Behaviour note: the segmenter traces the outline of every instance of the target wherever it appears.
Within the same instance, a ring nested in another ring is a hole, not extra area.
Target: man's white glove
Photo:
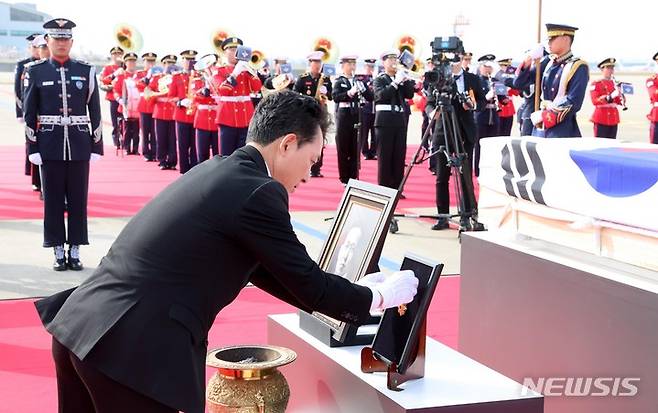
[[[189,108],[192,102],[191,99],[187,98],[185,98],[181,100],[179,104],[183,107]]]
[[[543,122],[543,118],[542,115],[543,111],[539,110],[540,111],[536,111],[531,114],[530,118],[533,125],[538,125],[542,123]]]
[[[618,90],[616,88],[610,95],[611,99],[613,99],[618,98],[616,97],[620,96],[620,94]]]
[[[248,63],[244,61],[238,61],[235,66],[231,74],[231,76],[235,78],[236,77],[243,72],[248,70]]]
[[[407,78],[407,76],[405,72],[400,70],[398,72],[397,70],[393,83],[394,83],[397,85],[398,85],[404,82]]]
[[[101,159],[102,155],[95,153],[91,153],[90,158],[90,162],[95,162]]]
[[[22,117],[17,117],[17,120],[19,124],[24,124],[25,122],[24,118]]]
[[[386,279],[386,274],[382,272],[377,272],[375,273],[367,274],[355,282],[356,284],[372,288]]]
[[[357,84],[355,83],[347,92],[350,97],[352,97],[358,93],[359,91]]]
[[[493,94],[495,93],[493,89],[487,92],[485,96],[485,99],[489,101],[493,100],[495,95]]]
[[[39,166],[37,165],[42,165],[43,163],[40,153],[33,153],[28,156],[28,160],[33,164]]]
[[[416,294],[418,286],[418,280],[410,269],[403,271],[398,271],[386,276],[380,273],[371,274],[361,279],[365,286],[371,289],[373,296],[370,311],[381,310],[394,307],[411,302]]]
[[[534,60],[537,59],[541,59],[544,55],[544,51],[545,49],[543,44],[539,43],[534,46],[529,50],[527,56]]]

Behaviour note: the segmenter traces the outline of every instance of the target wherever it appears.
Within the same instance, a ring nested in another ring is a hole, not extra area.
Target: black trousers
[[[119,125],[119,119],[123,116],[118,112],[119,104],[117,101],[113,100],[110,103],[110,112],[112,125],[113,129],[112,130],[112,134],[113,142],[115,147],[120,147],[120,141],[121,133]]]
[[[139,139],[139,119],[135,118],[126,118],[124,122],[125,122],[124,140],[124,149],[130,154],[138,155]]]
[[[28,155],[29,157],[29,145],[26,141],[25,146],[25,155],[24,174],[30,177],[32,168],[32,164],[29,160]]]
[[[220,151],[223,156],[229,156],[237,149],[242,147],[246,144],[246,140],[248,128],[247,127],[241,128],[233,127],[226,125],[219,125],[220,133]]]
[[[475,143],[473,161],[473,169],[475,173],[475,176],[479,176],[480,147],[480,139],[483,138],[497,136],[498,131],[499,127],[499,119],[497,115],[492,116],[492,124],[486,123],[477,123],[477,142]]]
[[[653,144],[658,144],[658,122],[651,122],[650,131],[650,142]]]
[[[605,125],[594,123],[594,136],[597,137],[615,139],[617,134],[618,129],[618,125]]]
[[[196,144],[198,163],[200,163],[210,158],[210,152],[212,149],[212,156],[219,154],[218,145],[218,131],[211,131],[200,129],[196,129]]]
[[[180,169],[180,173],[183,174],[196,165],[198,161],[197,158],[197,154],[195,142],[195,131],[192,123],[177,122],[176,123],[176,133],[178,144],[178,149]]]
[[[360,140],[359,145],[359,150],[364,157],[371,158],[377,154],[377,142],[374,125],[375,115],[370,112],[365,112],[361,111],[361,123],[359,137]]]
[[[159,402],[137,392],[107,377],[92,366],[81,360],[54,338],[52,342],[52,352],[56,370],[59,413],[106,413],[129,412],[152,413],[177,413],[178,410],[164,405]]]
[[[340,181],[345,184],[351,179],[358,179],[359,152],[358,143],[358,112],[353,112],[349,109],[339,109],[336,113],[336,133],[335,138],[337,153],[339,176]]]
[[[446,156],[442,151],[434,155],[436,168],[436,200],[437,212],[440,214],[448,214],[450,207],[449,182],[452,171],[448,164]],[[477,208],[477,204],[475,200],[472,178],[472,174],[470,158],[474,148],[474,143],[465,140],[463,143],[464,151],[467,155],[468,159],[464,161],[462,169],[461,184],[461,190],[464,203],[464,210],[461,212],[471,212]],[[436,125],[432,142],[432,150],[435,151],[441,146],[445,146],[445,142],[441,125]],[[465,136],[463,131],[461,135]]]
[[[513,124],[513,116],[508,116],[510,117],[500,117],[499,119],[499,123],[498,132],[496,136],[510,136]]]
[[[42,164],[44,207],[44,247],[52,247],[65,244],[67,242],[71,245],[88,245],[87,214],[88,184],[89,172],[89,161],[46,161]],[[68,237],[64,221],[65,209],[68,223]]]
[[[519,124],[520,132],[520,136],[531,136],[532,134],[533,129],[533,125],[530,119],[526,119],[520,119]]]
[[[390,113],[385,120],[375,127],[375,132],[378,142],[378,184],[389,188],[398,189],[402,181],[404,171],[406,152],[407,123],[406,115],[399,113]]]
[[[140,113],[140,125],[142,141],[142,153],[145,158],[149,160],[153,160],[156,159],[156,142],[154,121],[151,113]]]
[[[157,158],[161,166],[175,167],[177,164],[176,132],[175,120],[167,120],[155,119],[155,123],[157,146]]]

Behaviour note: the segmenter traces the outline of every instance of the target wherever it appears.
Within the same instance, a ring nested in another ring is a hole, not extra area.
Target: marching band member
[[[521,90],[535,82],[535,74],[537,69],[532,65],[533,59],[542,59],[539,70],[543,73],[541,84],[542,105],[539,109],[531,114],[531,120],[534,125],[533,135],[549,138],[572,137],[580,137],[581,133],[578,126],[576,116],[582,105],[587,89],[589,78],[589,71],[587,63],[583,60],[573,55],[571,48],[577,28],[571,26],[546,23],[550,55],[542,60],[544,49],[541,44],[531,50],[517,70],[517,74],[514,84],[515,88]]]
[[[212,156],[219,155],[218,140],[218,126],[215,121],[217,116],[217,104],[212,95],[211,85],[206,83],[205,79],[196,78],[194,82],[194,87],[196,91],[193,104],[195,105],[196,109],[194,117],[194,126],[196,133],[196,144],[198,163],[208,160],[212,149]]]
[[[308,71],[301,75],[297,80],[293,88],[295,92],[309,96],[318,98],[321,103],[326,104],[326,100],[332,100],[332,85],[329,77],[321,73],[322,65],[322,59],[325,53],[321,51],[314,51],[306,57],[309,64]],[[311,177],[323,177],[321,170],[323,162],[323,149],[320,158],[311,168]]]
[[[407,118],[405,111],[406,99],[413,98],[415,87],[415,82],[409,79],[404,71],[397,70],[398,62],[398,50],[394,49],[385,52],[380,56],[384,66],[384,71],[377,76],[373,82],[375,110],[375,129],[378,142],[378,184],[389,188],[398,189],[403,179],[407,142]],[[401,198],[405,197],[400,193]]]
[[[485,96],[486,102],[484,105],[477,106],[475,117],[477,128],[477,139],[475,143],[473,161],[473,169],[475,176],[479,176],[480,145],[479,141],[483,138],[497,136],[500,121],[499,114],[499,102],[506,96],[496,95],[492,78],[493,64],[495,57],[492,53],[481,56],[478,60],[479,64],[479,75],[480,85],[482,92]]]
[[[646,86],[648,91],[651,107],[650,112],[647,117],[651,123],[650,130],[650,142],[658,145],[658,72],[651,77],[646,80]],[[658,53],[653,55],[653,59],[658,65]]]
[[[274,68],[273,72],[263,83],[263,87],[270,90],[274,90],[276,89],[272,81],[278,76],[282,74],[282,70],[281,68],[283,64],[288,64],[288,59],[285,57],[278,57],[274,59]],[[286,88],[292,90],[294,86],[294,78],[291,72],[288,75],[290,81],[287,83]]]
[[[590,88],[590,97],[595,108],[590,120],[594,125],[594,136],[599,137],[615,139],[617,134],[618,126],[620,120],[619,111],[617,106],[623,104],[623,97],[612,78],[614,71],[616,59],[612,58],[607,58],[597,65],[602,72],[603,78],[592,82]]]
[[[174,116],[178,146],[179,163],[180,167],[179,171],[182,175],[197,164],[197,156],[195,140],[194,121],[194,110],[193,99],[195,94],[195,90],[190,90],[191,82],[190,78],[194,76],[193,71],[193,67],[197,53],[195,50],[186,50],[180,53],[183,65],[183,70],[172,75],[172,82],[169,88],[168,95],[176,104]]]
[[[358,136],[360,125],[360,101],[373,101],[373,92],[367,88],[363,82],[354,77],[357,56],[348,55],[341,57],[340,62],[343,74],[337,77],[333,84],[332,91],[332,96],[336,104],[335,114],[336,130],[335,140],[338,160],[339,178],[342,183],[346,185],[349,179],[358,179],[359,171],[359,140]]]
[[[375,115],[374,108],[374,104],[372,100],[366,100],[361,107],[361,119],[359,137],[359,150],[366,160],[371,160],[376,159],[377,147],[377,142],[375,134],[374,123]],[[364,60],[364,73],[361,77],[364,84],[368,88],[374,99],[373,83],[376,60],[375,58],[369,58]]]
[[[175,104],[172,98],[168,97],[168,91],[172,80],[172,76],[171,72],[177,60],[176,55],[165,55],[161,60],[165,72],[157,74],[151,78],[148,86],[152,96],[148,99],[154,99],[154,103],[153,117],[155,124],[157,154],[160,170],[175,170],[177,163],[176,132],[174,118]]]
[[[153,116],[152,117],[155,103],[154,99],[145,99],[144,92],[148,85],[151,79],[150,69],[155,66],[157,55],[151,52],[146,52],[141,57],[144,64],[144,69],[138,71],[135,75],[137,89],[140,93],[140,98],[138,108],[139,114],[139,123],[141,131],[142,149],[142,154],[146,162],[151,162],[156,160],[156,147],[155,128]]]
[[[216,120],[220,133],[220,147],[222,155],[230,155],[237,149],[245,145],[249,123],[253,115],[254,109],[250,96],[252,92],[261,90],[262,84],[247,61],[238,61],[236,55],[237,47],[243,45],[243,41],[236,37],[229,37],[223,41],[221,46],[228,64],[219,68],[217,74],[214,78],[219,86],[218,111]]]
[[[120,46],[111,47],[110,53],[111,63],[104,67],[100,75],[101,87],[106,93],[105,99],[110,102],[110,114],[113,128],[112,135],[114,146],[118,149],[120,149],[120,134],[119,119],[120,115],[118,111],[119,104],[116,98],[117,98],[114,92],[112,83],[115,78],[121,71],[121,63],[124,51]]]
[[[137,88],[137,82],[134,77],[136,74],[136,63],[138,56],[131,52],[124,55],[124,71],[115,77],[114,86],[114,93],[119,103],[119,112],[122,116],[124,120],[123,141],[122,148],[125,150],[127,155],[138,155],[139,137],[139,120],[140,114],[138,110],[140,98],[139,90]]]
[[[497,60],[498,62],[502,79],[498,79],[504,83],[507,88],[507,95],[500,97],[499,104],[500,112],[498,113],[499,117],[499,127],[496,136],[510,136],[514,121],[513,121],[516,111],[512,96],[519,96],[519,91],[513,88],[513,76],[508,73],[511,67],[512,62],[511,58]]]

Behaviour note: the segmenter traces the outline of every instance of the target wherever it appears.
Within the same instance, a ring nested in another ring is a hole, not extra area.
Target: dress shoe
[[[67,270],[67,266],[65,257],[64,252],[64,247],[63,245],[59,245],[54,247],[55,260],[53,264],[53,270],[56,271],[63,271]]]
[[[447,219],[443,218],[441,218],[437,220],[437,222],[430,228],[433,230],[441,230],[449,228],[449,224]]]
[[[317,177],[321,178],[324,177],[320,172],[312,172],[311,175],[311,177]]]
[[[68,254],[67,267],[74,271],[80,271],[84,268],[80,260],[79,251],[79,246],[75,245],[71,245],[70,250],[69,248]]]

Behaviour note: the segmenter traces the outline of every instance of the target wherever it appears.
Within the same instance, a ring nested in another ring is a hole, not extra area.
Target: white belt
[[[217,105],[213,105],[202,104],[198,105],[197,104],[197,109],[200,110],[215,110],[217,109]]]
[[[77,116],[70,116],[48,115],[42,115],[38,117],[39,124],[65,125],[78,125],[87,124],[91,121],[87,115]]]
[[[378,104],[374,107],[376,111],[388,111],[399,112],[403,112],[403,110],[402,106],[396,105],[382,104]]]
[[[251,100],[251,96],[219,96],[219,100],[222,102],[247,102]]]
[[[487,109],[497,109],[497,105],[493,104],[486,104],[485,107]]]
[[[338,104],[338,108],[354,108],[357,106],[352,102],[339,102]],[[381,105],[383,106],[387,106],[387,105]]]
[[[608,104],[597,105],[596,107],[601,108],[617,108],[617,106],[619,105],[610,103]]]
[[[171,98],[167,97],[158,97],[156,98],[158,103],[167,103],[174,102],[178,100],[178,98],[174,97]]]
[[[658,107],[658,102],[654,102],[653,105],[654,107]]]

